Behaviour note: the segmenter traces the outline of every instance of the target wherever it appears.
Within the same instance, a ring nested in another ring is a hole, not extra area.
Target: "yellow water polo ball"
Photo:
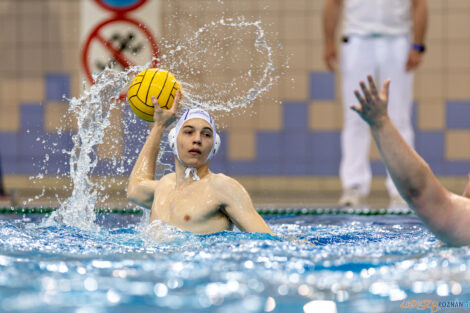
[[[164,109],[169,109],[172,107],[175,97],[177,91],[181,92],[180,86],[173,74],[165,70],[157,68],[151,68],[139,73],[132,81],[128,90],[127,96],[128,102],[133,112],[139,117],[147,121],[153,122],[154,107],[151,99],[153,95],[157,98],[159,106]]]

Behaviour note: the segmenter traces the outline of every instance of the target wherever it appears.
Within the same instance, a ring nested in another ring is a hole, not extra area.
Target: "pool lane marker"
[[[364,207],[362,208],[349,208],[338,207],[334,208],[259,208],[257,210],[260,215],[336,215],[340,214],[345,215],[406,215],[413,214],[413,211],[407,207],[402,207],[374,209]],[[0,214],[49,214],[55,211],[58,208],[44,207],[0,207]],[[144,209],[136,208],[96,208],[94,213],[101,214],[143,214]]]

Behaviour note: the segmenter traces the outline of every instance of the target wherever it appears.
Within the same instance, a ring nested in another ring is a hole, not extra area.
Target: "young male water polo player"
[[[128,186],[128,199],[143,207],[151,208],[150,221],[157,219],[173,225],[183,230],[203,234],[212,233],[232,229],[235,224],[240,230],[248,232],[258,232],[274,234],[254,208],[250,196],[242,186],[235,180],[225,175],[212,173],[209,169],[209,160],[216,153],[220,143],[213,120],[206,111],[199,109],[193,109],[185,111],[169,135],[169,140],[175,156],[175,172],[166,175],[159,180],[154,180],[155,164],[159,152],[162,133],[175,119],[180,107],[179,92],[174,104],[170,110],[164,110],[159,107],[156,97],[151,98],[155,108],[153,127],[140,153],[130,176]]]
[[[466,191],[462,197],[445,189],[436,178],[427,164],[404,140],[391,121],[387,113],[388,95],[390,80],[385,81],[380,95],[377,90],[373,78],[368,75],[369,89],[361,80],[360,85],[362,94],[356,89],[354,93],[360,104],[359,106],[351,106],[369,125],[374,139],[380,152],[382,158],[397,188],[401,195],[432,232],[442,241],[452,245],[470,245],[470,199],[464,196],[469,193]]]

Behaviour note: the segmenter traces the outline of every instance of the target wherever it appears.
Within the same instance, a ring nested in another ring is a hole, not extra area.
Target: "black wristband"
[[[421,53],[424,53],[426,49],[424,44],[420,44],[414,43],[412,45],[412,49],[417,51]]]

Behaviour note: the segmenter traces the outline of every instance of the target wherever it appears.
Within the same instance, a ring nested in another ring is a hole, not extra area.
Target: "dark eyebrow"
[[[189,128],[191,130],[195,130],[195,127],[191,125],[187,125],[183,126],[183,129]],[[209,130],[212,134],[213,132],[211,127],[210,127],[203,127],[202,131]]]

